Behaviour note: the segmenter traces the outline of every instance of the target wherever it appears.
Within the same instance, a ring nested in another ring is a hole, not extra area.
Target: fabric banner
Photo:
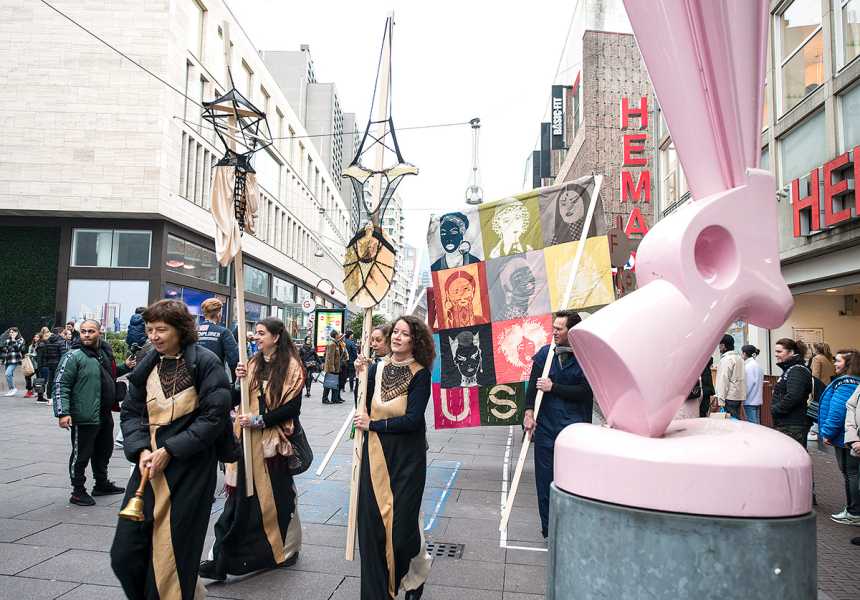
[[[518,424],[522,422],[527,385],[535,352],[552,341],[552,313],[565,308],[594,311],[616,299],[605,215],[599,196],[599,179],[592,176],[435,217],[429,223],[428,242],[433,284],[433,303],[428,303],[429,321],[435,323],[434,333],[437,355],[432,377],[436,429]],[[580,242],[585,245],[567,305],[563,306]],[[585,239],[581,240],[592,198],[596,206]]]

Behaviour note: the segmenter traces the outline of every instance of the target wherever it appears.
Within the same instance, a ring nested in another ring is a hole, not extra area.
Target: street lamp
[[[330,288],[329,294],[333,297],[335,295],[336,291],[334,284],[329,279],[325,278],[321,278],[315,286],[316,291],[318,292],[321,300],[324,298],[322,298],[323,292],[320,286],[323,282],[327,282],[329,284]]]
[[[483,199],[483,191],[479,184],[480,180],[478,172],[479,168],[478,161],[478,147],[479,141],[480,119],[476,117],[470,120],[470,124],[472,129],[472,171],[470,179],[470,183],[466,191],[466,203],[470,205],[478,205],[482,203]]]
[[[319,221],[318,234],[321,240],[322,233],[323,235],[324,214],[326,210],[324,207],[320,206],[318,207],[319,217]],[[322,242],[318,240],[314,256],[321,259],[324,255],[321,244]]]

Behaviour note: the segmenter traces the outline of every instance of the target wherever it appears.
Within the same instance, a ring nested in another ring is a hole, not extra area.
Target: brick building
[[[194,102],[214,98],[229,88],[225,56],[226,39],[230,40],[231,71],[237,88],[266,113],[276,144],[254,158],[262,199],[256,236],[245,235],[247,304],[244,308],[250,323],[270,314],[286,319],[295,335],[305,334],[299,302],[315,293],[326,305],[344,305],[345,297],[339,283],[343,250],[349,235],[349,212],[319,151],[305,139],[306,129],[255,48],[222,0],[175,0],[168,2],[132,2],[108,0],[95,4],[57,0],[54,5],[172,85],[171,89],[40,3],[13,0],[0,7],[0,60],[4,65],[4,88],[13,92],[0,96],[0,109],[6,117],[4,157],[0,158],[0,281],[0,330],[13,323],[29,331],[40,325],[64,322],[67,318],[98,318],[107,329],[123,329],[135,308],[163,297],[183,298],[195,311],[202,299],[219,294],[233,307],[229,269],[219,268],[214,258],[214,225],[209,209],[211,170],[223,152]],[[315,287],[323,276],[338,286],[334,294],[323,294]]]

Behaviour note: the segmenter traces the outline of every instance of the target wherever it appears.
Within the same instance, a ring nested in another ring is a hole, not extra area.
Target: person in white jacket
[[[715,395],[720,406],[725,408],[730,415],[735,418],[740,418],[740,406],[746,399],[747,393],[744,363],[740,355],[734,348],[734,338],[726,333],[722,339],[719,346],[721,357],[718,365],[715,386]]]
[[[760,351],[754,345],[744,345],[741,349],[741,356],[744,360],[744,365],[746,385],[746,398],[744,402],[744,411],[747,421],[756,424],[760,424],[760,411],[762,403],[763,373],[761,367],[757,364],[756,358]]]

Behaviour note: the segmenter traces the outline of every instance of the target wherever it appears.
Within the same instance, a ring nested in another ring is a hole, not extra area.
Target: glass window
[[[766,170],[770,170],[770,165],[769,148],[765,147],[761,152],[759,168]]]
[[[84,267],[149,268],[150,264],[151,232],[147,231],[74,229],[73,234],[71,266]]]
[[[769,92],[768,87],[767,80],[765,80],[763,90],[764,94],[763,99],[762,129],[768,128],[769,124],[768,120],[769,118],[769,101],[770,103],[768,92]]]
[[[300,304],[306,299],[312,299],[312,293],[304,288],[297,288],[297,293],[296,302]]]
[[[272,296],[273,300],[286,304],[294,304],[295,302],[296,285],[277,277],[273,277],[273,289]]]
[[[823,83],[824,78],[823,45],[823,34],[821,30],[821,0],[795,0],[778,18],[780,41],[779,46],[782,84],[781,109],[783,113],[794,107],[805,97]]]
[[[280,187],[281,165],[268,150],[255,153],[255,162],[254,167],[257,173],[257,181],[264,189],[276,198],[280,198]]]
[[[687,190],[686,180],[679,162],[676,150],[673,142],[670,142],[667,147],[661,150],[661,160],[660,171],[662,180],[661,185],[661,210],[665,211],[674,205],[678,203]]]
[[[855,85],[849,90],[839,96],[839,100],[841,121],[841,146],[842,152],[852,150],[855,146],[860,145],[860,120],[856,117],[860,112],[860,85]]]
[[[188,307],[190,313],[196,317],[199,323],[203,321],[201,305],[204,301],[210,298],[216,298],[222,301],[225,307],[229,304],[227,297],[223,295],[194,288],[167,284],[164,288],[164,298],[171,299],[182,300]],[[222,308],[222,319],[221,323],[224,324],[228,310]]]
[[[269,297],[269,273],[248,265],[244,265],[244,274],[246,291],[254,293],[263,296]]]
[[[215,252],[206,248],[172,235],[168,235],[168,243],[166,267],[170,271],[216,283],[226,283],[226,269],[221,269],[217,262]]]
[[[109,230],[91,230],[75,229],[73,233],[72,266],[83,267],[110,267],[113,232]]]
[[[822,110],[809,117],[779,140],[779,149],[781,165],[781,185],[786,185],[796,178],[805,176],[814,168],[818,167],[826,161],[825,151],[825,134],[824,111]]]
[[[192,33],[192,37],[190,49],[195,56],[202,60],[202,54],[204,35],[204,26],[205,10],[197,0],[191,0],[189,3],[190,18],[189,29]]]
[[[106,331],[115,332],[126,330],[130,319],[136,308],[149,305],[149,281],[114,280],[70,279],[68,288],[67,319],[79,322],[85,319],[93,319],[101,323]]]
[[[838,0],[841,5],[838,15],[841,25],[839,33],[841,37],[841,56],[840,67],[846,65],[860,54],[860,0]]]

